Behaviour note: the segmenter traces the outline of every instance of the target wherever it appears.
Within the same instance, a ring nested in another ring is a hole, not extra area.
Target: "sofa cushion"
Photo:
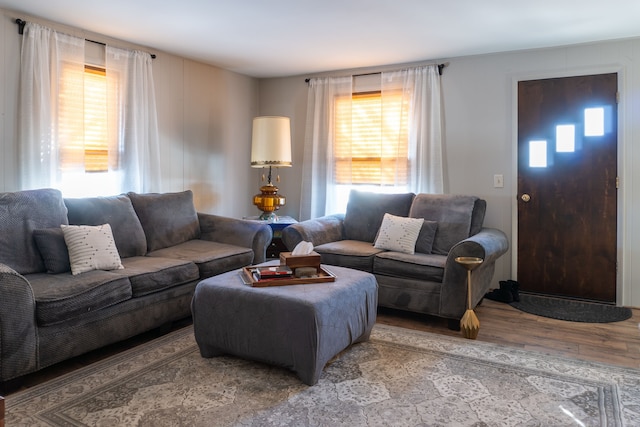
[[[71,270],[67,246],[64,238],[64,234],[61,227],[54,227],[56,228],[38,229],[33,231],[33,235],[38,249],[41,255],[48,273],[55,274],[67,272]]]
[[[121,276],[128,277],[131,284],[132,292],[132,297],[138,297],[190,282],[199,279],[199,269],[193,262],[176,259],[144,256],[146,257],[131,257],[123,259],[122,262],[125,268],[122,270],[113,271],[113,273]]]
[[[36,304],[36,318],[40,326],[53,324],[72,319],[88,312],[102,309],[116,304],[131,298],[132,294],[130,282],[127,277],[119,276],[107,271],[94,270],[78,275],[73,275],[69,273],[55,274],[39,273],[26,276],[32,287]]]
[[[408,216],[409,211],[414,195],[413,193],[391,194],[383,194],[351,190],[344,220],[344,225],[345,239],[350,240],[356,240],[373,243],[382,222],[384,214],[387,213],[398,216]]]
[[[146,236],[148,252],[180,244],[200,237],[200,228],[197,213],[193,205],[193,193],[189,190],[184,192],[159,194],[155,193],[142,194],[128,193],[134,208],[140,220]]]
[[[227,244],[198,239],[148,253],[148,256],[153,257],[171,258],[181,260],[190,261],[196,264],[200,273],[200,279],[206,278],[249,265],[253,262],[253,249]]]
[[[105,224],[110,224],[117,249],[121,258],[144,255],[148,252],[145,234],[130,199],[125,194],[117,196],[70,199],[65,197],[64,202],[68,209],[69,224],[76,225],[88,225],[95,226]]]
[[[446,255],[453,245],[469,237],[470,236],[472,217],[473,211],[477,197],[471,196],[430,194],[422,193],[415,196],[409,215],[411,217],[437,221],[438,225],[433,246],[432,252],[436,254]]]
[[[77,225],[61,225],[68,250],[72,274],[75,275],[89,271],[96,270],[114,270],[123,268],[113,237],[109,223],[97,226]]]
[[[373,274],[380,274],[395,277],[400,277],[438,282],[442,282],[444,273],[444,269],[447,257],[443,255],[425,254],[407,254],[389,251],[381,253],[376,255],[373,262]]]
[[[54,227],[58,227],[62,224],[68,224],[67,211],[60,191],[53,189],[39,189],[4,193],[0,193],[0,263],[4,263],[20,274],[28,274],[46,271],[44,263],[33,237],[33,230]]]
[[[314,250],[321,255],[321,262],[325,264],[334,265],[370,272],[372,272],[373,266],[373,259],[376,254],[383,252],[383,250],[375,248],[371,243],[355,240],[342,240],[315,246]]]
[[[424,220],[424,221],[417,239],[415,248],[415,252],[426,254],[431,254],[435,237],[437,230],[438,223],[436,221]]]
[[[383,217],[383,220],[375,240],[374,247],[380,249],[395,251],[412,254],[415,252],[416,242],[425,220],[418,218],[413,218],[401,217],[385,213]]]

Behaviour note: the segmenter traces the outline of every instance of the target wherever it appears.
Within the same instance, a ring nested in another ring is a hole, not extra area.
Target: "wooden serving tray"
[[[240,276],[244,284],[254,287],[265,287],[278,286],[302,284],[309,284],[329,282],[335,282],[335,275],[331,272],[321,266],[318,277],[304,277],[298,278],[294,277],[262,279],[263,280],[255,280],[252,274],[256,267],[244,267],[240,272]]]

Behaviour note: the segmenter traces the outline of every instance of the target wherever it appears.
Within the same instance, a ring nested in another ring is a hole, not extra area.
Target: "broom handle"
[[[468,276],[468,287],[467,285],[468,290],[467,295],[468,293],[468,308],[470,311],[471,307],[471,269],[467,270]]]

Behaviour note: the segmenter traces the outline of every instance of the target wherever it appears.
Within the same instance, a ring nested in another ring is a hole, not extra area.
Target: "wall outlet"
[[[504,186],[504,182],[503,175],[501,174],[495,174],[494,177],[494,188],[503,188]]]

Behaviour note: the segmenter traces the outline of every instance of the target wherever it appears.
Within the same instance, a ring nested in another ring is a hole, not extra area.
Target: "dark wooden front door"
[[[617,160],[617,73],[518,82],[518,221],[517,278],[523,291],[559,296],[614,303],[616,298]]]

